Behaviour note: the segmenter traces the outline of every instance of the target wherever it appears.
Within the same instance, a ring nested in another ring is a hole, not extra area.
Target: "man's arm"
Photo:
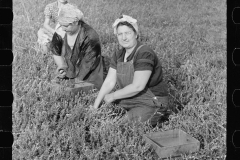
[[[100,42],[95,40],[90,40],[89,42],[85,44],[87,46],[83,46],[84,50],[80,52],[86,52],[81,54],[84,54],[84,56],[81,62],[77,62],[80,64],[75,64],[78,65],[79,65],[79,69],[78,78],[81,80],[83,80],[89,72],[90,72],[95,69],[95,68],[98,64],[98,61],[100,64],[101,52]]]
[[[50,46],[50,49],[53,54],[59,56],[61,56],[61,53],[63,45],[63,40],[61,36],[56,33],[54,33]]]

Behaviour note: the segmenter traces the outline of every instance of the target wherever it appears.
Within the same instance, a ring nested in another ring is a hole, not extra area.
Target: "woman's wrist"
[[[112,98],[114,102],[116,100],[115,93],[114,91],[112,94]]]
[[[102,99],[98,97],[97,97],[94,103],[94,107],[95,109],[99,108],[99,106],[101,102]]]
[[[96,104],[96,101],[93,106],[94,109],[97,109],[99,105]]]

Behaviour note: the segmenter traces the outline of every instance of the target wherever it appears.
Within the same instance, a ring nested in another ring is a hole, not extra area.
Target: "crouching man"
[[[103,74],[104,65],[103,60],[101,53],[101,49],[99,37],[96,31],[90,26],[83,21],[83,14],[77,7],[70,4],[65,4],[61,9],[59,16],[59,24],[66,33],[63,39],[61,36],[54,32],[53,38],[51,44],[51,52],[52,50],[54,60],[57,65],[57,77],[53,81],[55,82],[60,80],[67,79],[74,83],[78,83],[80,81],[85,81],[93,84],[98,89],[100,89],[104,79]]]

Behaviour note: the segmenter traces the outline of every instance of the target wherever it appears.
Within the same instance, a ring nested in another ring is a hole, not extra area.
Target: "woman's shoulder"
[[[77,4],[68,2],[68,4],[72,5],[78,8],[78,5]]]
[[[52,16],[54,12],[57,12],[57,3],[56,2],[52,2],[54,3],[47,4],[44,10],[44,12],[45,16]]]
[[[150,53],[155,54],[155,53],[150,46],[145,44],[141,44],[141,48],[139,50],[140,53]]]
[[[142,47],[136,52],[138,52],[136,56],[135,60],[142,59],[147,59],[145,58],[149,59],[147,58],[153,59],[157,56],[154,55],[156,55],[154,51],[153,51],[149,45],[143,44],[138,45]]]

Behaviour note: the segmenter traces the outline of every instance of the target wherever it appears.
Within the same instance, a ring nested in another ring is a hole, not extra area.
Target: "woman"
[[[114,30],[114,34],[116,34],[119,43],[122,48],[119,52],[114,54],[111,61],[109,71],[96,99],[93,108],[96,109],[100,106],[101,101],[103,100],[107,103],[116,102],[123,108],[127,110],[127,116],[128,120],[135,122],[139,120],[143,122],[149,121],[152,125],[156,125],[161,115],[159,112],[163,112],[167,110],[168,104],[168,97],[167,86],[163,79],[162,67],[160,62],[153,50],[146,45],[142,45],[138,40],[139,31],[138,30],[137,20],[129,16],[124,15],[116,20],[113,25]],[[116,91],[110,92],[116,87]]]
[[[45,19],[43,26],[43,28],[40,28],[38,32],[38,42],[42,48],[45,54],[46,53],[50,50],[49,49],[50,43],[52,39],[53,34],[56,32],[63,37],[65,33],[61,28],[59,24],[58,23],[58,18],[59,12],[62,6],[66,4],[68,4],[68,0],[58,0],[54,2],[49,4],[46,6],[44,11]],[[52,28],[50,24],[51,22],[55,24],[55,28]]]
[[[54,33],[51,45],[51,50],[54,55],[54,60],[58,67],[57,70],[58,75],[57,79],[61,80],[64,79],[68,79],[73,85],[82,81],[86,81],[93,84],[99,90],[103,82],[103,60],[101,55],[101,51],[100,40],[98,35],[96,31],[90,26],[83,21],[83,14],[76,6],[69,4],[65,4],[61,9],[58,21],[62,28],[66,33],[63,39],[61,37],[58,33]]]

